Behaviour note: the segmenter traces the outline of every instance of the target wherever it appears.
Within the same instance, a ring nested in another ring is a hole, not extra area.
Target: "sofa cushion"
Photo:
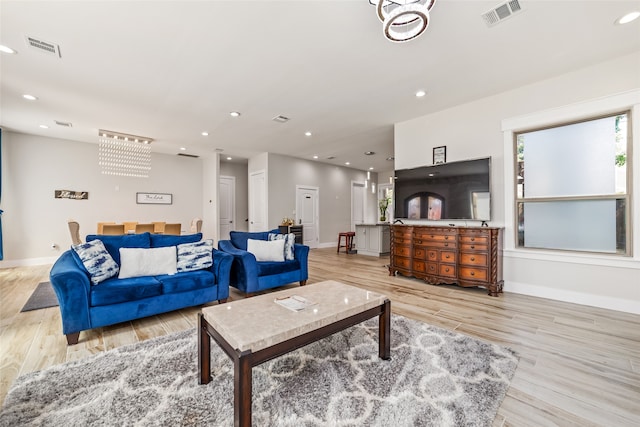
[[[230,239],[233,245],[238,249],[246,251],[247,249],[247,239],[260,240],[268,240],[268,233],[278,233],[278,229],[274,230],[263,232],[250,232],[234,231],[230,231]]]
[[[300,270],[300,265],[298,260],[292,260],[294,261],[274,262],[257,262],[258,270],[258,277],[273,275],[293,271]]]
[[[272,241],[273,240],[285,240],[284,249],[284,256],[285,260],[294,260],[294,251],[293,249],[295,241],[295,235],[292,233],[286,234],[282,234],[268,233],[268,240]]]
[[[166,274],[175,274],[177,270],[176,246],[152,248],[121,248],[120,253],[121,263],[119,277],[120,279],[132,277],[151,276]]]
[[[177,246],[181,244],[192,243],[200,241],[202,238],[202,233],[194,233],[196,234],[182,235],[173,235],[151,234],[150,237],[150,245],[152,248],[172,246]]]
[[[126,235],[87,235],[86,240],[87,242],[95,240],[101,240],[103,243],[106,249],[118,265],[120,265],[120,257],[119,248],[150,248],[150,233],[145,233]]]
[[[91,294],[91,306],[104,306],[147,298],[157,296],[162,294],[162,285],[155,277],[149,276],[130,278],[123,279],[113,278],[106,280],[98,286],[92,287]]]
[[[258,262],[265,261],[284,262],[284,240],[273,240],[275,241],[247,239],[247,251],[253,254]]]
[[[72,246],[74,256],[78,257],[90,276],[91,283],[95,285],[105,280],[118,274],[119,269],[118,265],[106,249],[103,243],[99,240],[88,242]]]
[[[213,264],[212,250],[213,252],[213,241],[210,239],[207,240],[193,243],[182,244],[177,246],[177,271],[179,272],[200,270],[211,267]]]
[[[164,294],[184,292],[200,289],[213,286],[215,283],[215,276],[210,270],[199,270],[197,271],[192,271],[182,272],[175,275],[166,275],[156,276],[156,279],[162,283],[162,290]]]

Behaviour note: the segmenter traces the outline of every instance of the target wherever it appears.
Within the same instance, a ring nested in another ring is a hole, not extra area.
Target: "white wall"
[[[5,211],[2,218],[4,249],[4,261],[0,261],[0,268],[14,265],[52,262],[65,250],[70,247],[71,241],[66,220],[73,218],[79,222],[81,237],[95,233],[98,221],[135,221],[142,222],[161,221],[182,223],[182,230],[188,232],[191,220],[203,212],[202,159],[152,153],[152,169],[149,178],[133,178],[102,175],[97,163],[98,145],[2,131],[2,192],[1,209]],[[154,205],[136,204],[136,192],[172,193],[173,205]],[[88,191],[89,200],[54,199],[54,190]],[[57,249],[50,248],[53,243],[57,245]]]
[[[490,226],[505,226],[507,214],[512,208],[512,194],[506,194],[504,178],[505,174],[505,147],[502,129],[502,120],[555,108],[640,88],[640,51],[635,53],[503,93],[397,124],[395,128],[395,167],[399,169],[432,164],[432,147],[447,145],[447,161],[453,161],[492,156],[492,220]],[[505,291],[516,292],[636,313],[640,312],[640,247],[636,244],[635,257],[622,260],[598,257],[563,256],[557,252],[543,257],[537,252],[509,249],[504,252]],[[635,176],[634,181],[634,242],[640,241],[640,209],[636,209],[640,201],[640,146],[638,132],[633,142]],[[513,248],[514,233],[505,233],[505,247]],[[633,122],[640,122],[640,117],[632,117]]]

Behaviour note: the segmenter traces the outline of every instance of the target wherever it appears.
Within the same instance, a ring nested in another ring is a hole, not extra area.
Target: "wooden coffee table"
[[[262,295],[219,305],[204,308],[198,319],[198,358],[199,384],[206,384],[211,381],[210,362],[210,338],[214,339],[234,363],[234,422],[236,426],[251,426],[252,386],[252,367],[282,355],[374,317],[379,316],[379,357],[386,360],[390,358],[390,301],[386,296],[334,281],[325,281],[314,284]],[[293,295],[300,296],[317,304],[296,312],[277,304],[274,299]]]

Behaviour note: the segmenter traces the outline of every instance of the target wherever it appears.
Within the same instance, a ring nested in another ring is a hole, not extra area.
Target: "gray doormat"
[[[59,306],[58,301],[50,282],[40,282],[20,312],[24,312],[45,308]]]

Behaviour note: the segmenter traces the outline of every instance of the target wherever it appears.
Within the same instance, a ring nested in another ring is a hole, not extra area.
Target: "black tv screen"
[[[490,205],[490,157],[481,159],[453,162],[395,171],[394,200],[394,219],[455,220],[468,220],[489,221],[491,216]]]

